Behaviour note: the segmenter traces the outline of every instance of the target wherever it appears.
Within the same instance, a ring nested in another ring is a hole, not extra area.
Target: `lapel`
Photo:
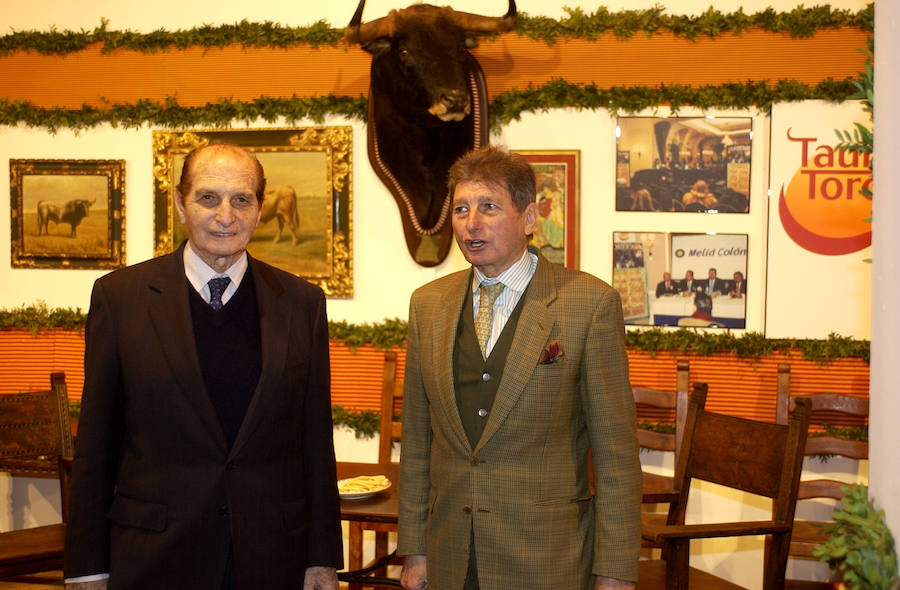
[[[249,263],[249,271],[253,273],[260,319],[260,332],[262,351],[262,368],[260,378],[231,451],[232,456],[236,455],[261,423],[266,408],[278,407],[270,398],[280,394],[273,385],[278,383],[286,365],[288,339],[290,328],[290,309],[288,303],[280,299],[285,290],[284,286],[268,266],[252,258],[248,253]],[[303,392],[292,392],[299,396]]]
[[[174,252],[161,258],[156,266],[157,272],[149,279],[148,286],[151,292],[148,308],[151,323],[158,339],[159,344],[171,368],[179,389],[194,409],[200,422],[224,453],[227,446],[218,418],[205,387],[196,350],[183,259],[184,244]]]
[[[453,364],[455,340],[460,314],[466,311],[462,309],[466,296],[466,290],[471,288],[473,271],[469,269],[449,276],[450,285],[442,291],[440,306],[433,315],[432,333],[434,337],[432,341],[432,358],[436,367],[435,380],[440,409],[444,416],[443,424],[448,424],[461,445],[467,450],[471,448],[460,418],[456,401]]]
[[[477,453],[497,431],[506,419],[521,395],[530,379],[555,323],[555,319],[549,311],[549,306],[558,297],[550,262],[539,253],[530,248],[538,257],[538,264],[533,278],[523,296],[522,308],[501,380],[487,423],[480,439],[474,450]]]

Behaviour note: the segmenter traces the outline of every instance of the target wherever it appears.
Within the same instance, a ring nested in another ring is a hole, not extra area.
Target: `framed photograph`
[[[161,256],[178,247],[188,237],[175,208],[175,187],[179,182],[185,156],[194,148],[215,143],[236,144],[254,153],[265,170],[267,185],[260,223],[247,246],[251,255],[303,278],[321,287],[329,297],[353,297],[352,258],[352,126],[324,126],[307,128],[240,130],[158,130],[153,132],[155,217],[155,256]]]
[[[747,234],[674,233],[650,232],[614,232],[613,286],[621,294],[626,324],[682,327],[745,328],[747,287],[747,256],[748,238]]]
[[[748,117],[619,117],[617,122],[616,211],[648,211],[724,213],[749,213],[752,119]],[[623,175],[623,161],[628,162],[627,176]]]
[[[580,150],[548,150],[542,151],[512,150],[516,153],[524,157],[531,165],[535,173],[537,184],[537,193],[536,197],[539,213],[539,222],[531,243],[539,248],[548,260],[576,270],[579,266],[579,238],[578,233],[580,209]]]
[[[124,193],[125,179],[125,160],[29,160],[11,159],[10,164],[11,219],[11,266],[15,268],[47,268],[114,269],[125,265]]]

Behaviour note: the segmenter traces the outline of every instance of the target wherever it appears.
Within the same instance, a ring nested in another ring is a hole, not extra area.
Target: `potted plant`
[[[868,496],[868,489],[866,485],[857,484],[843,488],[845,495],[839,508],[832,513],[833,523],[825,529],[830,539],[814,549],[814,556],[826,563],[842,579],[837,588],[849,590],[900,590],[898,579],[898,559],[892,534],[885,522],[883,510],[876,510],[873,502]]]

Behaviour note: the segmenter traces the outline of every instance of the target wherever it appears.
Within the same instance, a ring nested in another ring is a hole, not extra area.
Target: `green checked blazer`
[[[464,431],[454,392],[453,349],[460,313],[473,313],[462,309],[473,271],[462,271],[437,280],[417,290],[411,298],[405,381],[399,496],[399,554],[426,554],[429,590],[462,589],[473,531],[481,590],[507,590],[511,588],[590,588],[593,574],[636,581],[640,538],[641,473],[635,429],[635,414],[624,341],[624,325],[619,296],[609,285],[590,275],[551,264],[541,254],[532,282],[523,296],[522,309],[501,381],[481,438],[473,449]],[[588,450],[592,449],[596,496],[592,497],[588,479]],[[556,340],[561,353],[545,354]]]

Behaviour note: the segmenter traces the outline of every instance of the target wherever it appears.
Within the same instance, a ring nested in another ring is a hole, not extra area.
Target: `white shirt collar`
[[[478,290],[483,281],[489,284],[500,282],[504,285],[506,289],[510,289],[519,293],[523,292],[528,285],[534,273],[537,263],[537,256],[526,249],[519,260],[514,263],[496,277],[486,277],[476,266],[474,269],[472,285],[473,293]]]
[[[222,297],[223,303],[227,303],[231,296],[235,293],[241,282],[249,265],[248,258],[246,252],[231,266],[223,273],[218,273],[202,260],[192,248],[189,240],[185,246],[183,255],[185,274],[189,282],[208,304],[210,297],[208,282],[213,277],[227,276],[232,280]]]

